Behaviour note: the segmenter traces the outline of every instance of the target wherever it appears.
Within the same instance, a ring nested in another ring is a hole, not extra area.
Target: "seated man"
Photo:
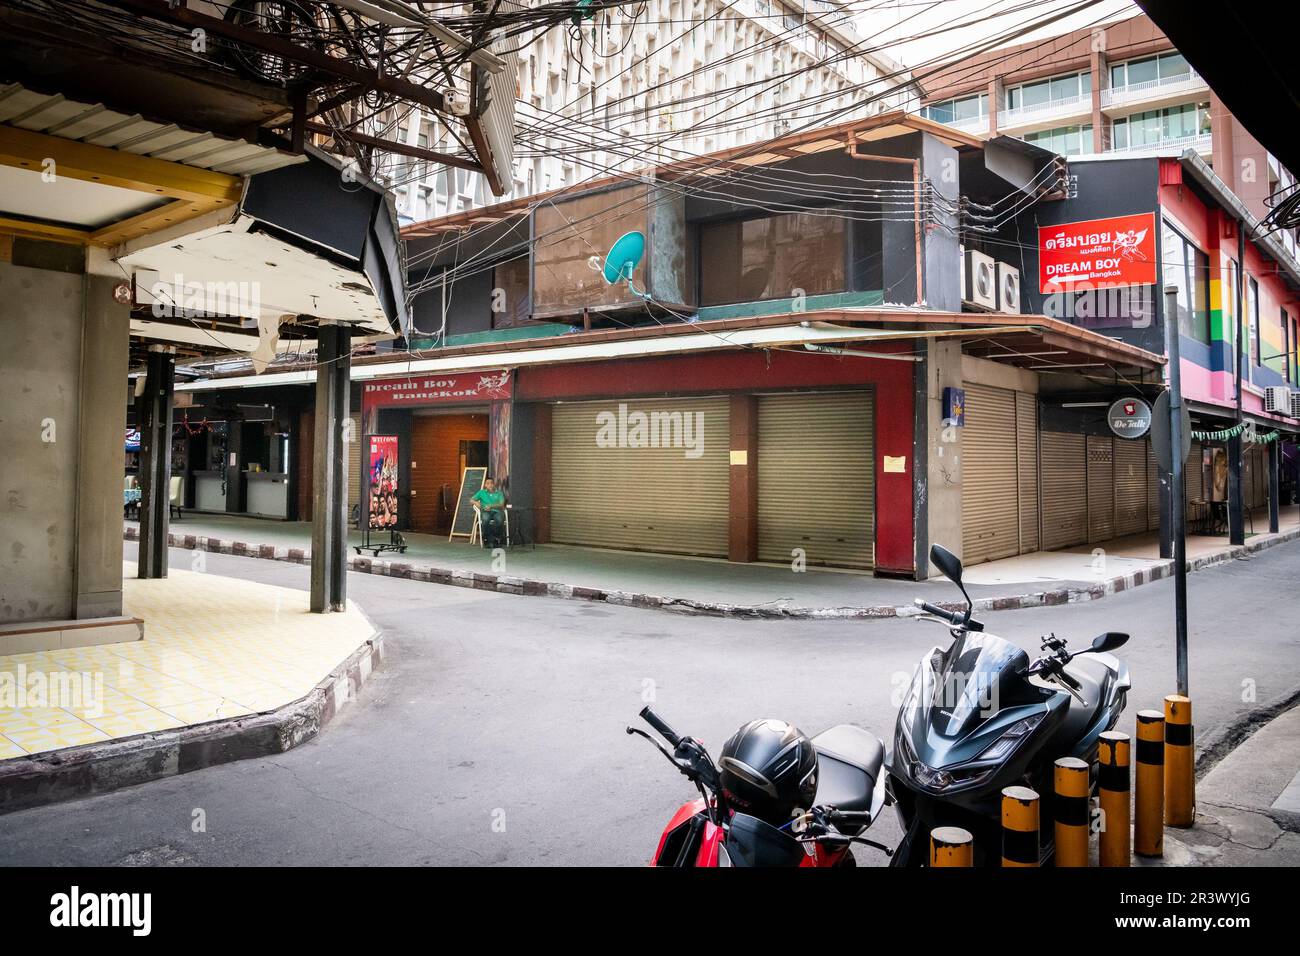
[[[486,478],[482,487],[471,499],[480,509],[480,524],[484,547],[495,548],[504,546],[505,516],[504,512],[505,504],[504,493],[496,489],[494,479]]]

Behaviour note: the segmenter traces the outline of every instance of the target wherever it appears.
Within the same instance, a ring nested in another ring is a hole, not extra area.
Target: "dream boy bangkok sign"
[[[1078,222],[1039,228],[1039,271],[1040,291],[1043,295],[1079,289],[1093,289],[1106,287],[1152,285],[1157,282],[1157,261],[1154,213],[1147,213]]]

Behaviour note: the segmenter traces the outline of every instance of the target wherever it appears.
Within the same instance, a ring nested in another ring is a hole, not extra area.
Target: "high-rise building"
[[[827,0],[648,0],[642,5],[604,9],[593,18],[520,38],[513,187],[505,196],[493,196],[481,174],[433,162],[391,155],[379,170],[396,194],[399,215],[404,223],[422,221],[518,197],[568,187],[611,173],[701,155],[822,125],[830,125],[901,107],[916,94],[903,67],[877,52],[854,25],[859,14]],[[450,131],[435,116],[412,112],[383,118],[378,133],[409,145],[437,151],[460,151]]]
[[[1160,29],[1144,14],[1124,20],[1077,30],[1051,38],[993,50],[956,62],[923,82],[922,115],[979,136],[1010,135],[1070,157],[1107,156],[1178,155],[1188,149],[1196,151],[1259,219],[1268,214],[1267,197],[1296,183],[1296,176],[1277,161],[1237,120]],[[1282,238],[1289,252],[1296,252],[1296,236],[1288,230]]]

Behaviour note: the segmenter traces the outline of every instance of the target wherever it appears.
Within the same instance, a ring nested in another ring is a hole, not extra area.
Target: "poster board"
[[[449,542],[460,536],[470,538],[474,520],[474,513],[471,499],[483,486],[487,471],[487,467],[466,467],[463,472],[456,508],[453,514]]]
[[[366,478],[368,526],[371,531],[384,531],[396,529],[398,512],[398,435],[369,435],[368,440],[368,472]]]

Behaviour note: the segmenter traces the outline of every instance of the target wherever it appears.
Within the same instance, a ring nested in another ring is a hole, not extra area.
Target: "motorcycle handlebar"
[[[833,810],[828,814],[828,820],[833,824],[843,824],[853,826],[869,826],[873,821],[872,814],[868,811],[855,811]]]
[[[640,716],[656,731],[662,736],[675,748],[679,746],[682,738],[672,730],[670,726],[651,710],[650,706],[646,706],[640,712]]]
[[[961,624],[965,619],[965,615],[959,612],[951,612],[921,599],[916,599],[914,603],[919,608],[929,614],[946,620],[955,625]]]

